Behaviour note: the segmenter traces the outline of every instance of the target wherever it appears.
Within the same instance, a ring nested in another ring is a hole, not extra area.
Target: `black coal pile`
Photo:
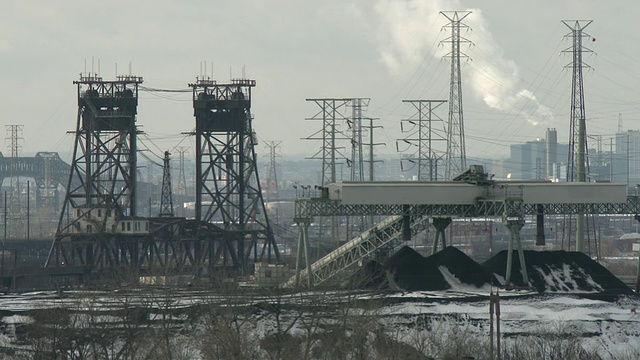
[[[353,274],[349,280],[349,287],[353,289],[380,289],[387,288],[388,286],[385,267],[380,263],[374,260],[370,260]]]
[[[621,294],[633,294],[632,290],[608,270],[585,254],[580,252],[552,251],[531,251],[525,250],[524,253],[526,266],[530,284],[534,289],[540,292],[591,292]],[[482,264],[486,271],[505,277],[506,273],[507,250],[500,252]],[[514,251],[511,275],[511,283],[516,286],[529,286],[523,282],[518,253]]]
[[[391,288],[397,288],[408,291],[428,291],[445,290],[451,288],[450,284],[447,282],[435,263],[428,260],[418,253],[406,245],[392,255],[384,264],[387,271],[389,282]]]
[[[473,285],[479,288],[487,284],[500,285],[499,281],[495,277],[492,272],[488,271],[464,253],[455,247],[450,246],[426,258],[426,260],[434,264],[439,267],[441,266],[447,268],[448,272],[456,277],[462,284]]]

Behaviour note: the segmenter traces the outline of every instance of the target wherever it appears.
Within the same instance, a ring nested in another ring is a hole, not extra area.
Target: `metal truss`
[[[406,223],[405,217],[396,215],[388,217],[360,235],[314,263],[310,267],[307,264],[307,269],[302,270],[298,268],[295,276],[285,283],[283,287],[292,287],[297,285],[301,278],[306,278],[309,286],[317,286],[327,282],[364,259],[372,258],[374,253],[385,248],[394,248],[396,244],[403,234],[407,226],[412,227],[423,221],[423,216],[411,216]],[[311,271],[311,276],[309,277],[309,271]],[[308,242],[308,238],[303,240]]]
[[[553,215],[574,214],[578,212],[589,214],[640,214],[640,198],[636,196],[628,196],[626,203],[594,203],[572,204],[565,203],[551,204],[524,204],[521,199],[516,198],[494,199],[478,199],[477,204],[467,204],[463,205],[449,204],[422,205],[380,204],[363,205],[363,204],[344,205],[337,201],[320,198],[302,198],[296,199],[296,216],[300,218],[318,216],[334,216],[377,215],[411,215],[464,218],[483,217],[521,217],[540,214],[540,208],[545,215]]]
[[[163,165],[163,177],[162,182],[161,203],[159,217],[174,217],[174,212],[172,196],[171,176],[170,165],[170,153],[166,150],[164,154]]]
[[[125,216],[136,217],[136,209],[137,129],[135,124],[138,100],[138,87],[142,82],[142,78],[133,76],[120,76],[114,81],[103,81],[101,77],[95,75],[83,76],[77,81],[78,111],[73,158],[65,198],[59,220],[56,235],[45,266],[58,266],[72,263],[78,252],[86,255],[77,257],[85,265],[92,263],[88,256],[95,251],[113,253],[116,258],[122,249],[104,238],[108,219],[118,220]],[[98,221],[90,218],[91,209],[99,209],[108,215]],[[75,240],[75,235],[84,231],[88,234],[82,235],[83,241]],[[80,227],[83,222],[89,223],[86,230]],[[51,263],[53,255],[60,261]]]
[[[221,238],[221,230],[212,225],[182,218],[150,219],[150,233],[137,235],[110,233],[88,234],[73,234],[60,239],[60,247],[66,250],[53,252],[50,260],[51,264],[60,264],[72,267],[83,267],[88,271],[114,270],[123,269],[156,273],[171,273],[190,272],[197,273],[206,264],[211,271],[217,267],[230,265],[219,262],[220,256],[219,252],[222,247],[214,248],[214,238]]]
[[[193,88],[193,103],[196,122],[196,200],[196,220],[214,224],[222,229],[221,245],[225,248],[217,253],[231,260],[238,269],[245,269],[252,247],[257,256],[257,243],[262,243],[260,252],[261,256],[266,255],[270,260],[272,253],[279,262],[280,257],[264,204],[257,168],[255,150],[256,142],[252,127],[251,106],[251,90],[255,85],[255,80],[234,80],[229,84],[219,84],[210,80],[200,80],[189,86]]]

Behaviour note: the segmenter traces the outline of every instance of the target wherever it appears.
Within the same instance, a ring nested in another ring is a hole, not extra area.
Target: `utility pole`
[[[443,26],[451,30],[451,36],[442,41],[442,43],[451,43],[451,51],[445,57],[451,58],[451,72],[450,85],[449,108],[447,131],[446,172],[445,179],[451,179],[466,169],[466,158],[464,128],[462,92],[460,58],[470,58],[465,54],[460,52],[460,47],[461,43],[472,43],[467,39],[460,36],[460,29],[469,29],[469,27],[461,22],[472,12],[468,11],[449,11],[445,12],[439,12],[450,21],[449,25]]]
[[[408,157],[401,159],[401,169],[403,160],[407,161],[417,166],[417,181],[438,181],[438,176],[437,165],[439,160],[442,160],[445,154],[435,149],[434,142],[443,141],[447,140],[444,135],[443,119],[435,113],[436,109],[446,102],[446,100],[404,100],[402,101],[413,105],[417,112],[411,118],[402,120],[401,125],[401,132],[409,132],[409,135],[399,141],[409,145],[417,147],[417,151]],[[433,125],[433,121],[441,123],[442,131],[436,131]],[[405,131],[404,124],[411,124],[409,129]]]
[[[591,52],[591,50],[583,46],[583,38],[590,38],[590,36],[582,31],[593,21],[591,20],[563,20],[562,22],[572,31],[565,36],[565,38],[571,38],[573,42],[572,46],[562,52],[570,52],[572,55],[572,62],[564,67],[572,69],[572,86],[571,105],[569,150],[567,168],[567,181],[572,182],[583,182],[587,181],[588,164],[588,155],[585,108],[584,100],[583,77],[582,69],[590,67],[583,62],[583,52]],[[584,251],[584,213],[576,213],[576,251]]]

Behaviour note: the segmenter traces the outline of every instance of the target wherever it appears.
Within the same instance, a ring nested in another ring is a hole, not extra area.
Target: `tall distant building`
[[[545,178],[546,172],[545,168],[546,166],[545,141],[541,139],[540,139],[519,144],[512,144],[510,147],[511,151],[510,162],[509,166],[512,179],[522,180],[535,179],[541,180]]]
[[[510,174],[509,178],[516,180],[541,180],[550,179],[562,181],[566,178],[566,167],[562,167],[567,163],[569,146],[566,144],[558,144],[557,139],[557,133],[556,129],[550,128],[545,131],[545,139],[539,139],[522,143],[510,145],[510,157],[509,161],[504,172]],[[563,175],[561,169],[564,169],[565,173]]]
[[[634,187],[640,183],[640,130],[627,130],[629,131],[616,133],[615,139],[615,147],[613,172],[613,182],[627,183],[629,187]]]

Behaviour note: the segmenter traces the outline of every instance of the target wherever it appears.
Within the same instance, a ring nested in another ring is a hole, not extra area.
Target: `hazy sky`
[[[584,44],[595,52],[583,58],[593,69],[583,73],[589,134],[609,136],[616,132],[620,112],[626,129],[640,129],[640,37],[639,26],[640,1],[617,1],[497,1],[357,0],[149,1],[66,1],[3,0],[0,15],[0,70],[3,125],[24,124],[23,154],[30,157],[37,151],[70,152],[74,137],[66,132],[75,128],[77,104],[74,82],[82,71],[98,71],[106,81],[115,78],[116,72],[127,74],[131,63],[133,74],[144,77],[144,87],[185,90],[200,72],[203,62],[219,83],[241,76],[244,66],[246,77],[257,80],[253,101],[254,126],[260,143],[256,149],[261,157],[266,152],[265,141],[280,140],[282,155],[312,156],[321,144],[302,139],[318,131],[320,123],[303,120],[316,114],[318,108],[304,99],[318,97],[371,97],[366,116],[376,117],[384,128],[375,136],[388,145],[379,152],[395,153],[395,140],[401,138],[399,122],[414,112],[402,99],[448,99],[450,62],[442,57],[449,49],[438,44],[449,35],[441,29],[448,22],[438,11],[469,10],[473,12],[465,19],[471,30],[462,34],[474,44],[462,49],[472,59],[463,63],[464,117],[468,156],[498,157],[508,154],[508,144],[543,137],[546,127],[557,128],[560,142],[568,141],[571,82],[571,72],[563,68],[572,61],[570,55],[560,53],[572,43],[562,37],[570,31],[560,20],[593,19],[585,31],[592,36]],[[138,123],[147,134],[142,140],[156,155],[179,144],[189,146],[194,142],[180,134],[195,128],[190,94],[141,93]],[[1,150],[7,155],[7,139]],[[446,108],[442,108],[441,116],[446,117]]]

